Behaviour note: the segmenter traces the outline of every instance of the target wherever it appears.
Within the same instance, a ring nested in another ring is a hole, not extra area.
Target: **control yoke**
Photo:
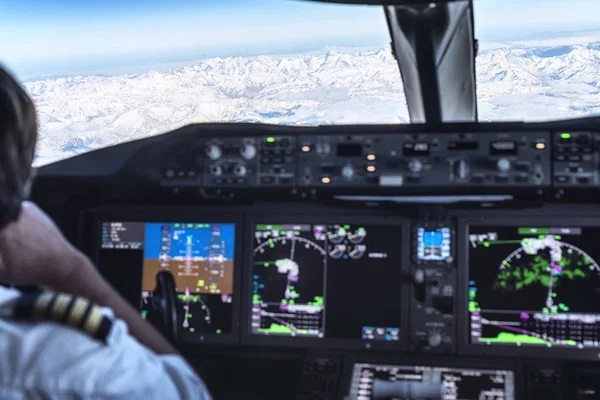
[[[156,288],[152,300],[151,306],[155,312],[149,314],[153,316],[148,320],[158,329],[176,346],[179,342],[179,323],[176,305],[176,296],[175,281],[173,275],[168,271],[160,271],[156,277]]]

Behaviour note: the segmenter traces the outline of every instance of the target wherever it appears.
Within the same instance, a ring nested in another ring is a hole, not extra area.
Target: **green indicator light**
[[[275,142],[275,138],[273,137],[267,137],[266,140],[266,142],[270,143],[274,143]]]
[[[221,332],[221,329],[217,329],[216,332],[217,334],[221,334],[222,330]]]
[[[283,229],[283,225],[271,225],[263,224],[259,224],[257,225],[256,226],[256,230],[259,231],[269,231],[274,230],[278,231]]]
[[[518,227],[518,232],[520,235],[541,234],[549,234],[549,228],[545,228],[527,227],[520,227],[519,229]]]
[[[189,328],[189,330],[191,333],[195,332],[195,328]]]
[[[562,138],[560,139],[569,139],[571,138],[571,134],[569,133],[561,133],[560,137]]]

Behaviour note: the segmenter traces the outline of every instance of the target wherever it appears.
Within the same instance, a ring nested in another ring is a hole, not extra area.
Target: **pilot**
[[[0,399],[211,399],[203,382],[172,345],[110,286],[86,256],[68,242],[50,218],[33,203],[24,201],[28,196],[37,132],[35,108],[31,99],[9,74],[0,69],[0,282],[16,285],[35,285],[44,289],[27,293],[0,285]]]

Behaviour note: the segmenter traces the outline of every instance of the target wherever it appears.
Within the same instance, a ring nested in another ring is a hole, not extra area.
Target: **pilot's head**
[[[4,70],[0,67],[0,230],[19,216],[22,201],[28,198],[31,178],[32,165],[37,137],[37,122],[35,108],[33,102],[22,87]]]

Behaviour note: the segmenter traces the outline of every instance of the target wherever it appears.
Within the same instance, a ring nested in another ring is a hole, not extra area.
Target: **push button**
[[[529,179],[528,175],[520,175],[515,178],[515,179],[517,183],[528,183]]]
[[[519,162],[516,164],[516,168],[518,171],[525,172],[529,172],[530,170],[530,164],[527,162]]]
[[[588,177],[578,177],[577,179],[577,183],[580,184],[589,184],[590,182],[590,178]]]
[[[480,175],[475,175],[471,177],[471,182],[474,183],[483,183],[485,179],[484,176]]]

